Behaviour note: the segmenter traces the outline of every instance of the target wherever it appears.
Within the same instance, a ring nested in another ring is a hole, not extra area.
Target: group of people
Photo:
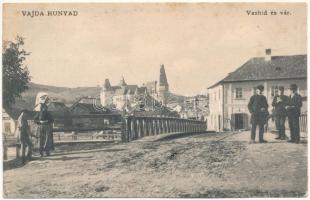
[[[300,141],[300,134],[299,119],[301,112],[302,102],[302,98],[300,94],[298,94],[298,88],[296,84],[291,84],[289,87],[290,94],[288,96],[284,94],[284,87],[280,86],[272,101],[273,111],[272,116],[274,117],[276,128],[278,131],[278,137],[274,139],[285,140],[288,138],[285,134],[285,122],[287,117],[290,131],[290,140],[287,141],[289,142],[298,144]],[[268,141],[264,140],[264,127],[267,123],[269,118],[268,105],[266,97],[263,94],[264,86],[260,85],[255,88],[255,93],[250,99],[248,104],[248,108],[251,114],[251,122],[252,126],[251,133],[251,139],[250,143],[255,143],[255,139],[257,126],[259,127],[259,143],[265,143]]]
[[[44,93],[38,93],[36,101],[35,109],[36,113],[34,117],[34,121],[37,125],[36,133],[32,135],[28,122],[30,112],[26,109],[22,110],[20,115],[18,119],[18,125],[16,131],[16,135],[18,142],[21,146],[22,154],[22,161],[24,164],[27,160],[31,160],[32,154],[33,145],[31,137],[35,137],[39,144],[39,150],[41,157],[45,155],[48,156],[50,155],[50,151],[54,149],[52,130],[52,126],[54,121],[52,115],[48,111],[48,107],[49,101],[48,94]],[[27,155],[25,154],[27,149]]]

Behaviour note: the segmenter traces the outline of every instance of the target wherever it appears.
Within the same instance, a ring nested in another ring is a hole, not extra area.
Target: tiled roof
[[[292,56],[272,56],[271,61],[267,61],[262,57],[256,57],[251,59],[244,64],[236,70],[227,76],[219,82],[208,88],[211,88],[221,83],[229,82],[246,81],[270,80],[285,79],[307,78],[307,55],[294,55]]]
[[[131,95],[135,93],[135,92],[138,87],[137,85],[127,85],[116,89],[114,93],[116,95],[120,95],[131,94]]]
[[[72,109],[73,111],[75,107],[79,107],[83,108],[89,112],[87,113],[104,113],[108,111],[106,110],[101,110],[95,109],[94,105],[93,104],[83,103],[78,103],[76,104],[70,108],[70,109],[72,113]]]
[[[136,94],[145,94],[147,92],[147,88],[145,87],[141,87],[136,89]]]

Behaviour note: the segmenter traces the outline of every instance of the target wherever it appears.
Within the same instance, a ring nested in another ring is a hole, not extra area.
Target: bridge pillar
[[[129,123],[129,119],[128,117],[124,117],[123,119],[122,128],[122,142],[129,142],[129,133],[130,135],[129,127],[130,129]]]
[[[164,119],[162,120],[163,126],[163,133],[167,133],[166,127],[167,129],[166,124],[166,119]]]
[[[138,121],[135,117],[133,120],[133,128],[135,136],[133,137],[136,139],[140,138],[139,137],[138,122]]]
[[[131,121],[131,136],[132,140],[136,139],[136,125],[135,118],[132,118]]]
[[[145,134],[144,129],[144,125],[145,125],[144,123],[144,119],[140,119],[140,137],[144,137]]]
[[[152,117],[150,120],[151,133],[149,134],[153,135],[157,134],[155,132],[154,125],[154,121],[155,121]]]
[[[162,119],[160,119],[160,122],[161,134],[165,133],[164,132],[164,120]]]
[[[168,120],[166,119],[164,119],[164,133],[168,133]]]
[[[167,132],[170,133],[171,133],[171,119],[167,119]]]
[[[156,135],[160,134],[160,125],[159,127],[160,124],[159,119],[155,119],[155,123]]]
[[[187,120],[184,122],[185,126],[185,132],[188,132],[188,121]]]
[[[145,135],[148,136],[149,136],[149,119],[147,118],[144,120],[145,124]]]
[[[137,135],[136,139],[140,138],[141,133],[140,128],[140,120],[138,119],[136,119],[136,127]]]

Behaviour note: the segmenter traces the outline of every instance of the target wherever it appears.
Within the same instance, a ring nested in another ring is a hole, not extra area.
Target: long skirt
[[[39,125],[37,129],[37,136],[39,136],[39,147],[40,151],[49,151],[54,149],[53,139],[52,126],[53,125],[47,124],[42,124],[44,125]]]

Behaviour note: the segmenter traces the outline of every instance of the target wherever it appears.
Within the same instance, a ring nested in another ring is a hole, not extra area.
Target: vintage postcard
[[[307,3],[207,3],[3,3],[2,56],[2,116],[3,198],[100,198],[111,197],[156,198],[204,198],[307,197],[308,192],[307,99]]]

